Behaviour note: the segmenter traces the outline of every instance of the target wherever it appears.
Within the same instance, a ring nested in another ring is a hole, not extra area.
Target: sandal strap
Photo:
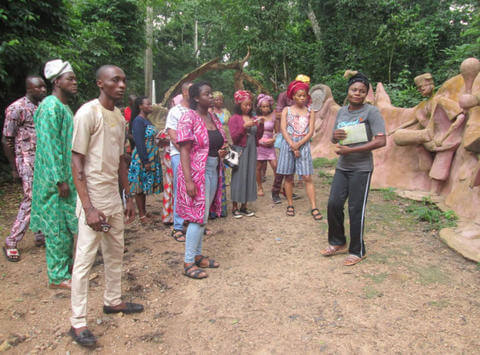
[[[199,266],[200,266],[201,262],[205,259],[208,259],[208,256],[206,256],[200,255],[200,258],[196,261],[195,262],[196,265]]]
[[[190,269],[194,267],[195,266],[197,265],[194,263],[191,264],[191,265],[184,267],[185,274],[186,273],[188,273]]]

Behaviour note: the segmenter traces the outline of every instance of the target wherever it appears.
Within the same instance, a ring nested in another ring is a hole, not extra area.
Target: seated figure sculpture
[[[393,138],[395,143],[400,146],[411,145],[418,145],[418,154],[420,161],[420,166],[429,171],[429,176],[432,180],[431,192],[438,194],[443,184],[448,178],[454,154],[461,141],[461,131],[466,118],[462,109],[457,102],[441,94],[434,94],[434,82],[431,73],[425,73],[414,78],[414,82],[422,96],[428,98],[415,107],[414,118],[404,123],[389,133]],[[415,128],[408,128],[415,125]]]

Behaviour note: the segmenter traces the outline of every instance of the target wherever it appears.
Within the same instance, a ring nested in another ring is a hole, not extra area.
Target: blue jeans
[[[193,263],[195,256],[202,254],[202,243],[206,222],[207,224],[210,208],[216,193],[218,181],[218,157],[208,157],[206,162],[205,181],[205,209],[203,222],[202,224],[190,222],[187,229],[186,235],[184,263]]]
[[[176,211],[177,199],[177,178],[178,174],[177,173],[179,166],[181,169],[180,164],[180,154],[176,154],[176,155],[171,156],[171,161],[173,173],[173,193],[174,197],[173,214],[173,226],[174,230],[179,230],[183,231],[184,227],[183,225],[184,221],[184,219],[180,217]]]

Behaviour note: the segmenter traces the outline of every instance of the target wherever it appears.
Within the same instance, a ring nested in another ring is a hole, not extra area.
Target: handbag
[[[229,145],[227,154],[226,155],[223,159],[224,164],[228,166],[233,169],[237,168],[239,165],[239,161],[241,153],[241,152],[236,151],[231,145]]]

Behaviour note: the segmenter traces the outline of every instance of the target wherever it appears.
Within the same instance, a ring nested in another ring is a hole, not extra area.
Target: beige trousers
[[[112,226],[108,233],[97,232],[90,228],[85,222],[85,217],[83,209],[78,220],[78,234],[76,252],[72,276],[71,302],[72,312],[71,323],[73,327],[77,328],[86,326],[87,301],[88,291],[88,276],[96,257],[99,244],[101,244],[101,248],[104,262],[105,284],[104,301],[104,305],[109,306],[115,306],[121,303],[121,286],[122,264],[124,249],[124,218],[123,213],[118,213],[111,216],[107,217],[107,222]]]

